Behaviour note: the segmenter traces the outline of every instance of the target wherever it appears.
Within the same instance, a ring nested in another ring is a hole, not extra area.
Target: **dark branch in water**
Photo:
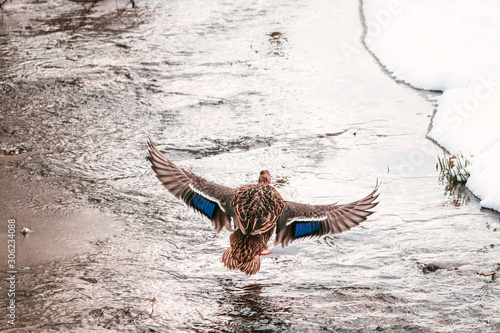
[[[6,0],[0,0],[0,8],[2,15],[1,21],[3,22],[4,18],[4,12],[3,5],[8,1]]]
[[[70,0],[68,1],[80,3],[84,9],[86,13],[89,13],[90,11],[99,0]],[[86,4],[90,4],[87,8]]]
[[[129,4],[131,4],[132,8],[135,9],[135,1],[133,0],[129,0],[127,4],[122,8],[118,8],[118,5],[117,0],[116,1],[116,5],[117,11],[119,14],[123,13],[128,5]]]
[[[478,275],[485,276],[490,276],[492,277],[491,280],[494,281],[496,276],[496,271],[491,271],[493,272],[487,273],[477,272]]]

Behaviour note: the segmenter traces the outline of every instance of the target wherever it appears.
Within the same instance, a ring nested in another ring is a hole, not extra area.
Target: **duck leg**
[[[263,250],[262,251],[260,254],[262,256],[268,255],[273,253],[273,251],[267,248]]]
[[[263,240],[264,246],[260,254],[262,256],[268,255],[274,252],[268,248],[267,243],[271,237],[274,231],[274,228],[273,228],[263,234]]]

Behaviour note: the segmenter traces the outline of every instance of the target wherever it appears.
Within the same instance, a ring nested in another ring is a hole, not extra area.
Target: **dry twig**
[[[495,280],[496,275],[496,271],[491,271],[493,272],[487,273],[477,272],[478,275],[485,276],[491,276],[492,281]]]

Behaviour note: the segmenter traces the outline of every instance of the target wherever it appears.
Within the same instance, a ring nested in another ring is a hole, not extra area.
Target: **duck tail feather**
[[[233,251],[232,247],[229,247],[224,253],[222,257],[222,261],[225,267],[226,267],[230,270],[235,270],[239,268],[240,262],[233,258]]]
[[[260,259],[260,255],[256,255],[251,261],[246,262],[239,265],[238,269],[247,275],[253,275],[257,273],[260,269],[261,260]]]

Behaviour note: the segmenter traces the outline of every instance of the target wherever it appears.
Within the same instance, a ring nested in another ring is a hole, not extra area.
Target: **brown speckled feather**
[[[254,235],[259,233],[263,233],[274,228],[277,220],[285,206],[285,202],[277,191],[270,185],[253,184],[244,186],[238,188],[236,193],[233,197],[231,204],[237,217],[235,224],[239,227],[243,234],[250,234]]]
[[[231,247],[225,251],[222,261],[227,268],[231,270],[235,270],[238,269],[248,275],[255,275],[260,269],[260,255],[263,250],[267,248],[267,243],[271,237],[274,231],[274,228],[270,228],[267,232],[255,235],[243,234],[239,229],[232,233],[230,239]]]
[[[254,184],[243,186],[238,188],[231,202],[233,208],[236,216],[234,223],[237,230],[230,236],[231,247],[224,253],[222,261],[226,267],[233,270],[238,269],[248,275],[256,274],[260,269],[260,255],[263,250],[267,248],[267,243],[274,231],[276,223],[285,206],[285,202],[277,190],[276,190],[269,184],[271,180],[269,172],[265,170],[261,172],[258,184]]]

